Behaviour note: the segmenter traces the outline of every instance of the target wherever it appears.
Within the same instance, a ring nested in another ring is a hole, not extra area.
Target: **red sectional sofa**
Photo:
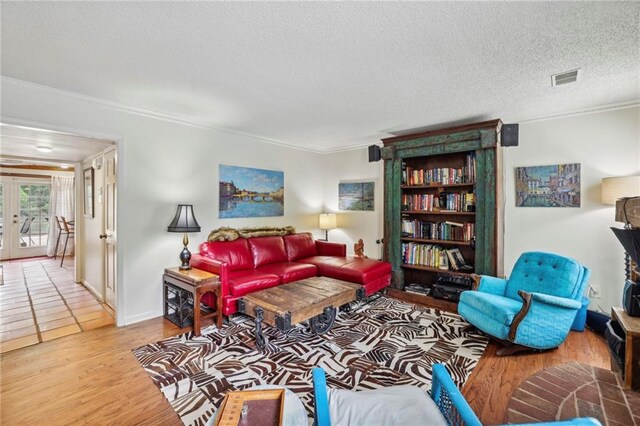
[[[323,276],[363,284],[367,296],[388,286],[391,280],[391,264],[387,262],[350,256],[346,256],[346,245],[321,241],[315,241],[309,232],[283,236],[242,238],[232,241],[209,241],[201,244],[199,254],[193,255],[190,263],[192,267],[211,272],[220,275],[223,305],[222,313],[227,316],[237,312],[237,299],[252,292],[315,276]],[[201,300],[214,308],[216,302],[210,294],[205,294]]]

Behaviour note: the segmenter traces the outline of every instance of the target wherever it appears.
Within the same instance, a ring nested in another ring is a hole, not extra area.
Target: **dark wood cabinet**
[[[392,264],[392,285],[399,290],[409,284],[432,285],[440,274],[463,275],[474,273],[503,276],[502,236],[503,208],[500,133],[502,124],[500,120],[484,122],[383,139],[385,219],[385,241],[384,258]],[[462,270],[452,267],[460,255],[473,268]]]

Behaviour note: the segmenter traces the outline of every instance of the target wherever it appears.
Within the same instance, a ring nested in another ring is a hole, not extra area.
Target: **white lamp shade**
[[[601,203],[607,205],[615,205],[618,199],[630,197],[640,196],[640,176],[628,176],[626,177],[611,177],[602,179],[602,188]]]
[[[337,228],[337,218],[335,214],[320,214],[319,219],[319,228],[325,230],[333,229]]]

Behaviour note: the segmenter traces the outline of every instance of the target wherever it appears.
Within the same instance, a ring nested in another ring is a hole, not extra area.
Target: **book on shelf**
[[[462,206],[462,210],[465,212],[475,212],[475,196],[473,192],[469,192],[471,193],[465,193],[463,197]]]
[[[451,221],[445,221],[444,223],[448,225],[459,227],[463,227],[464,225],[464,223],[457,222]]]
[[[407,285],[406,285],[404,289],[406,292],[423,295],[428,295],[432,292],[430,287],[426,287],[416,283],[412,283]]]
[[[474,267],[466,263],[466,262],[459,248],[452,248],[446,250],[447,256],[449,260],[449,264],[451,265],[452,269],[459,271],[473,271]]]

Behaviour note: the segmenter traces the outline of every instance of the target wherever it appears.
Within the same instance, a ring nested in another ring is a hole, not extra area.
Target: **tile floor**
[[[2,353],[80,332],[114,324],[113,311],[106,305],[99,303],[93,295],[83,286],[73,282],[73,268],[69,267],[65,258],[65,265],[61,268],[59,260],[44,258],[30,260],[3,262],[0,277],[0,353]]]

